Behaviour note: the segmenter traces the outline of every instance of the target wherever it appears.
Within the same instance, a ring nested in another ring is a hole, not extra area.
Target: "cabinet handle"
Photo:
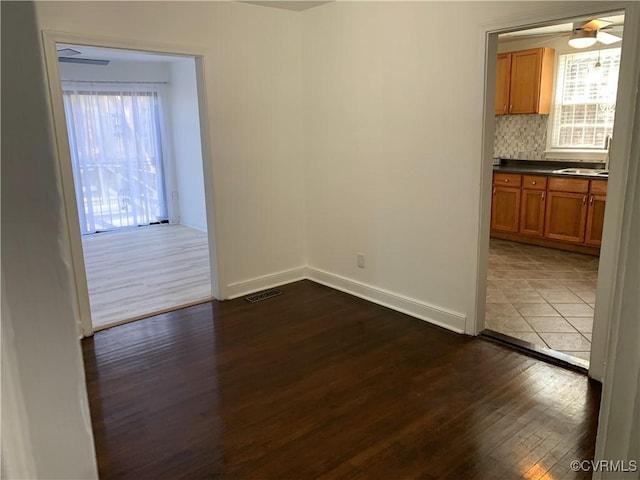
[[[493,191],[493,195],[497,194],[496,193],[496,189],[494,186]]]
[[[585,204],[586,204],[586,200],[587,196],[585,196],[587,195],[583,196],[583,200],[582,203]]]
[[[505,104],[503,108],[503,112],[506,113],[507,111],[507,105]]]
[[[504,182],[509,182],[509,179],[504,179]]]
[[[589,204],[592,205],[593,205],[594,200],[594,196],[592,195],[590,195],[590,200]]]
[[[510,113],[512,113],[513,107],[513,105],[510,105],[509,112]]]
[[[545,199],[545,193],[547,193],[543,191],[541,197],[542,197],[542,201],[546,200]]]
[[[536,181],[532,181],[532,185],[536,185],[538,183]]]

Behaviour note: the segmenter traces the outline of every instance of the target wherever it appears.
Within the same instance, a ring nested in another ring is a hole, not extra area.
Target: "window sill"
[[[569,150],[549,150],[545,151],[545,160],[561,160],[581,162],[606,162],[607,152],[606,150],[588,150],[573,149]]]

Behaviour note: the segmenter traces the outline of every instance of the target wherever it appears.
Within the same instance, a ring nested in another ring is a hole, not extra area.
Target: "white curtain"
[[[162,152],[162,88],[160,84],[101,83],[63,82],[64,102],[79,215],[82,234],[148,224],[167,220]]]

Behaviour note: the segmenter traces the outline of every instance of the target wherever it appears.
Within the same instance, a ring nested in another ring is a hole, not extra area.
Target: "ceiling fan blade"
[[[64,48],[57,51],[58,57],[69,57],[81,54],[81,52],[77,50],[70,48]]]
[[[610,34],[606,32],[599,31],[597,34],[597,40],[602,43],[606,45],[609,45],[618,42],[622,40],[623,39],[615,35]]]
[[[61,63],[70,63],[83,64],[98,65],[105,66],[109,64],[111,60],[95,59],[85,58],[63,57],[59,57],[58,60]]]
[[[594,19],[579,27],[583,30],[598,30],[604,27],[611,25],[613,22],[605,20],[599,19]]]

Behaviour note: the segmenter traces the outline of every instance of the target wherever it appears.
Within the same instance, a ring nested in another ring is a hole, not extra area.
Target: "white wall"
[[[170,117],[173,152],[173,160],[175,164],[175,181],[174,188],[177,193],[179,208],[178,223],[203,231],[207,231],[206,203],[204,185],[197,89],[195,63],[192,57],[171,62],[170,67],[171,80],[169,88]]]
[[[308,262],[311,267],[354,282],[396,295],[399,301],[452,328],[463,329],[469,300],[475,289],[474,267],[477,260],[478,201],[481,160],[483,85],[477,81],[485,46],[478,43],[480,24],[503,15],[525,12],[532,7],[525,3],[480,4],[472,2],[335,2],[308,11],[303,17],[304,32],[305,132],[305,155],[307,170],[307,198]],[[366,253],[366,269],[356,268],[356,252]],[[455,19],[455,35],[451,34],[451,19]]]
[[[129,39],[145,45],[196,50],[204,54],[205,93],[208,107],[209,132],[214,178],[213,188],[217,229],[216,238],[220,254],[219,273],[223,298],[269,283],[274,272],[293,272],[276,275],[277,279],[297,278],[299,268],[305,264],[304,245],[304,201],[303,180],[301,56],[299,14],[281,9],[272,9],[235,2],[148,2],[134,3],[112,2],[40,2],[35,4],[40,29],[121,40]]]
[[[97,473],[82,360],[75,322],[77,307],[73,298],[62,214],[63,209],[50,126],[50,107],[45,88],[43,67],[40,62],[40,34],[36,28],[32,4],[25,2],[2,2],[2,240],[2,478],[97,478]]]

